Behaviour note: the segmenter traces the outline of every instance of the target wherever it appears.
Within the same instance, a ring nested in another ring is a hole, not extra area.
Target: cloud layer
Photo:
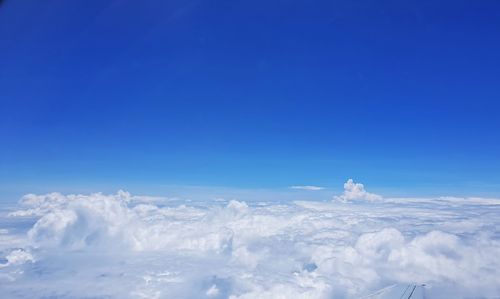
[[[349,180],[345,185],[345,192],[331,202],[258,203],[252,204],[234,200],[226,202],[199,203],[187,205],[176,202],[150,200],[146,197],[137,197],[121,191],[116,194],[64,195],[57,193],[24,196],[20,207],[0,219],[0,292],[3,298],[226,298],[236,299],[257,298],[360,298],[389,285],[399,283],[426,283],[427,298],[496,298],[500,292],[500,218],[500,201],[494,200],[448,198],[430,199],[385,199],[365,191],[362,185]]]

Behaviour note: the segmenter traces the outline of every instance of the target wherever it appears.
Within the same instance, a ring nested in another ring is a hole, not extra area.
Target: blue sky
[[[293,185],[318,185],[340,190],[346,178],[355,178],[379,193],[393,195],[469,195],[500,196],[500,87],[500,4],[496,1],[314,1],[104,1],[51,1],[5,0],[0,8],[0,200],[16,198],[23,193],[57,191],[69,192],[112,191],[121,188],[141,193],[165,193],[186,186],[217,188],[284,190]]]

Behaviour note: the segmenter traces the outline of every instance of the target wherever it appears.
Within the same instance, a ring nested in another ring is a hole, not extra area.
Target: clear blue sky
[[[231,188],[285,188],[291,185],[315,185],[341,188],[343,182],[351,177],[382,193],[399,194],[500,195],[500,1],[234,1],[137,1],[121,0],[51,1],[5,0],[0,6],[0,199],[30,192],[103,190],[123,188],[143,193],[160,192],[159,186],[223,186]]]

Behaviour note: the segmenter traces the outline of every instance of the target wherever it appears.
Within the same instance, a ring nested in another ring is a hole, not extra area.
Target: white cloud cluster
[[[383,199],[381,196],[376,194],[367,192],[364,188],[364,185],[360,183],[356,183],[350,178],[344,185],[344,191],[342,195],[333,197],[335,200],[343,202],[360,201],[375,201]]]
[[[131,200],[133,196],[123,191],[117,194],[65,195],[55,193],[44,195],[27,195],[22,202],[23,208],[0,218],[0,259],[0,294],[5,298],[224,298],[228,299],[279,298],[360,298],[386,286],[399,283],[426,283],[427,298],[496,298],[500,292],[500,242],[498,235],[500,206],[496,200],[466,199],[446,198],[419,200],[374,200],[379,198],[365,191],[362,185],[348,180],[342,200],[362,200],[352,205],[340,205],[329,202],[306,202],[255,204],[233,200],[226,204],[209,202],[186,205],[173,202],[159,204],[154,201]]]
[[[22,249],[15,249],[10,252],[10,253],[6,255],[5,260],[6,262],[2,264],[1,262],[0,264],[0,268],[5,267],[12,265],[24,264],[25,263],[30,262],[34,262],[33,256],[28,252]]]

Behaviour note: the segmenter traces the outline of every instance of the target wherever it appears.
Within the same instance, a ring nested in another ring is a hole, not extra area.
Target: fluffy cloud
[[[22,249],[15,249],[10,252],[5,258],[6,263],[0,263],[0,268],[3,267],[7,267],[7,266],[23,264],[29,262],[34,262],[34,259],[32,255],[28,252]]]
[[[342,205],[326,202],[302,202],[255,204],[234,200],[227,203],[209,201],[190,205],[152,201],[132,200],[133,196],[125,192],[115,194],[63,195],[58,193],[25,196],[18,210],[1,219],[0,238],[0,292],[3,298],[197,298],[241,299],[254,298],[360,298],[389,285],[405,283],[426,283],[427,298],[495,298],[500,292],[500,243],[497,229],[500,225],[498,200],[444,198],[403,200],[387,199],[383,201],[350,180],[340,200],[359,200],[356,205]]]
[[[344,202],[357,201],[375,201],[383,199],[381,196],[376,194],[367,192],[364,188],[364,185],[360,183],[356,183],[350,178],[344,185],[344,190],[343,194],[339,196],[335,196],[334,199],[340,201]]]

